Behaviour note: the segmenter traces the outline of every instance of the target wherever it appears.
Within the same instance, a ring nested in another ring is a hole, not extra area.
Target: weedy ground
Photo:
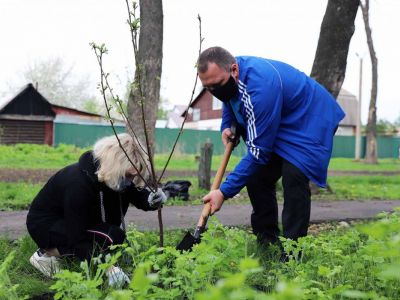
[[[381,214],[376,221],[343,227],[331,225],[316,235],[310,235],[295,242],[291,240],[281,240],[286,252],[290,254],[288,261],[284,263],[279,261],[280,252],[278,246],[259,246],[256,242],[254,236],[246,229],[223,227],[214,217],[211,221],[209,229],[204,235],[201,243],[195,246],[192,252],[179,253],[174,247],[185,234],[181,231],[166,232],[167,246],[161,249],[157,246],[158,238],[156,233],[143,233],[133,229],[128,232],[129,243],[115,248],[112,255],[105,258],[106,262],[94,259],[90,264],[79,264],[75,262],[65,262],[64,267],[69,268],[56,276],[55,280],[47,280],[31,267],[27,260],[36,247],[28,237],[12,242],[3,239],[0,244],[0,287],[0,299],[6,296],[10,299],[53,291],[57,299],[239,299],[400,299],[400,210],[392,214]],[[131,283],[120,290],[110,289],[104,281],[104,269],[117,262],[132,278]]]

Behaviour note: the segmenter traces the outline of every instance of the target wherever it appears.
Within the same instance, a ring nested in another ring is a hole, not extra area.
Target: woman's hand
[[[165,203],[167,201],[167,197],[161,188],[158,188],[156,192],[150,192],[148,199],[149,206],[152,208],[157,208],[161,205]]]

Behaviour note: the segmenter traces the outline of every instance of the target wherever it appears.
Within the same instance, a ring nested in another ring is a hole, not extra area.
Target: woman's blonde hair
[[[95,161],[99,161],[99,167],[96,173],[98,178],[99,182],[103,182],[109,187],[114,190],[118,190],[125,177],[126,172],[133,167],[126,156],[124,152],[121,148],[115,135],[111,136],[105,137],[96,142],[93,148],[93,154]],[[141,176],[136,175],[132,182],[138,187],[143,187],[146,185],[142,178],[148,181],[149,177],[148,157],[139,142],[126,133],[117,134],[122,146],[137,170],[138,170]]]

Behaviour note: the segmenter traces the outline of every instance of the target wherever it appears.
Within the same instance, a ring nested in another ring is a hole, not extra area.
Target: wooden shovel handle
[[[221,162],[219,166],[212,185],[210,190],[215,190],[219,188],[220,185],[227,166],[229,159],[234,147],[234,142],[230,141],[229,141],[226,146],[224,154]],[[200,217],[198,222],[197,227],[204,227],[210,214],[211,208],[210,202],[209,202],[204,205],[204,206]]]

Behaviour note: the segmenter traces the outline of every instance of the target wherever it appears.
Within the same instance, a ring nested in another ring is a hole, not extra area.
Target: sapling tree
[[[154,17],[150,12],[158,9],[144,1],[140,13],[141,19],[137,15],[138,4],[134,2],[130,5],[128,0],[126,1],[128,16],[127,21],[129,28],[131,37],[134,56],[135,69],[135,78],[132,84],[127,109],[123,101],[114,91],[110,83],[109,78],[110,74],[104,70],[103,62],[104,56],[108,51],[105,44],[90,44],[96,56],[100,70],[100,78],[99,89],[101,93],[106,111],[106,118],[109,122],[121,148],[149,190],[155,192],[161,183],[162,178],[171,158],[183,129],[185,118],[166,163],[160,176],[157,178],[154,166],[154,138],[155,120],[159,98],[159,81],[161,73],[161,66],[158,67],[153,65],[161,64],[161,59],[146,61],[145,57],[157,57],[157,54],[145,55],[146,51],[139,49],[145,45],[148,47],[154,47],[154,43],[145,43],[145,37],[154,33],[144,25],[146,20]],[[142,149],[138,152],[141,159],[147,167],[151,178],[143,178],[132,162],[129,156],[121,144],[114,126],[115,120],[112,116],[112,111],[117,111],[125,123],[127,131],[138,143]],[[163,247],[163,234],[162,207],[158,207],[158,216],[160,232],[160,246]],[[198,78],[196,72],[196,76],[191,98],[188,105],[188,109],[193,100]],[[201,35],[201,18],[198,16],[200,31],[200,44],[199,55],[201,51],[201,46],[203,39]],[[160,3],[156,5],[161,12],[162,17],[162,9],[161,0]],[[154,24],[154,19],[148,22]],[[158,31],[160,26],[156,26]],[[155,3],[159,1],[151,1]],[[141,28],[145,28],[144,32]]]

